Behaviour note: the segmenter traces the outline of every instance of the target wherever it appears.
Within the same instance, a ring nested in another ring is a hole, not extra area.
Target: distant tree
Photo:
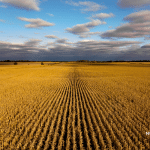
[[[17,65],[19,63],[15,62],[14,61],[14,65]]]
[[[77,62],[89,62],[89,60],[77,60]]]
[[[91,61],[91,63],[97,63],[97,61],[93,60],[95,61]]]
[[[4,62],[12,62],[9,60],[4,60]]]

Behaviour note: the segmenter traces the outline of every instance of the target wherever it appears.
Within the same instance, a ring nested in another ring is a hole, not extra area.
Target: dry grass
[[[150,63],[132,63],[118,63],[100,64],[98,63],[91,65],[80,63],[59,63],[55,65],[21,65],[13,66],[15,65],[0,66],[0,145],[1,149],[42,149],[46,150],[53,149],[95,149],[109,150],[113,149],[117,150],[128,149],[146,150],[150,149],[150,136],[146,135],[146,132],[150,132]]]

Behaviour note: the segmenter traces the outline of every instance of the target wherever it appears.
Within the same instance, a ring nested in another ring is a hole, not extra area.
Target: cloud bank
[[[32,47],[39,46],[39,43],[43,40],[35,39],[30,39],[30,40],[24,43],[24,45]]]
[[[16,44],[8,42],[0,42],[0,60],[10,59],[13,60],[19,59],[42,60],[50,60],[48,61],[57,60],[59,61],[64,60],[68,61],[75,60],[83,59],[94,60],[100,60],[98,61],[105,60],[118,60],[122,59],[127,60],[144,59],[148,59],[150,56],[150,50],[149,52],[150,45],[144,45],[140,47],[141,42],[133,41],[103,41],[87,40],[83,40],[76,42],[73,43],[68,41],[68,39],[56,39],[55,42],[48,43],[47,45],[41,45],[42,40],[36,39],[31,39],[21,44]]]

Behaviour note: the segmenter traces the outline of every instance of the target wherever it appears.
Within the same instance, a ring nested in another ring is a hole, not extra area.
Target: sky
[[[92,0],[90,1],[86,0],[82,1],[74,0],[0,0],[0,60],[15,60],[50,61],[65,61],[88,60],[105,61],[114,60],[150,60],[150,0],[100,0]]]

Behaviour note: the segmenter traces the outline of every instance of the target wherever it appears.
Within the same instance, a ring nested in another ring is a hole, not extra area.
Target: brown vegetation
[[[104,150],[109,149],[119,150],[126,149],[124,150],[133,149],[140,150],[144,149],[146,150],[150,149],[150,136],[145,133],[150,131],[150,77],[150,71],[149,67],[143,67],[136,65],[105,65],[84,65],[80,66],[80,63],[67,63],[62,65],[47,66],[43,65],[33,66],[8,66],[0,68],[0,109],[0,145],[1,149],[36,149],[40,150],[59,149],[59,150],[66,149]]]

